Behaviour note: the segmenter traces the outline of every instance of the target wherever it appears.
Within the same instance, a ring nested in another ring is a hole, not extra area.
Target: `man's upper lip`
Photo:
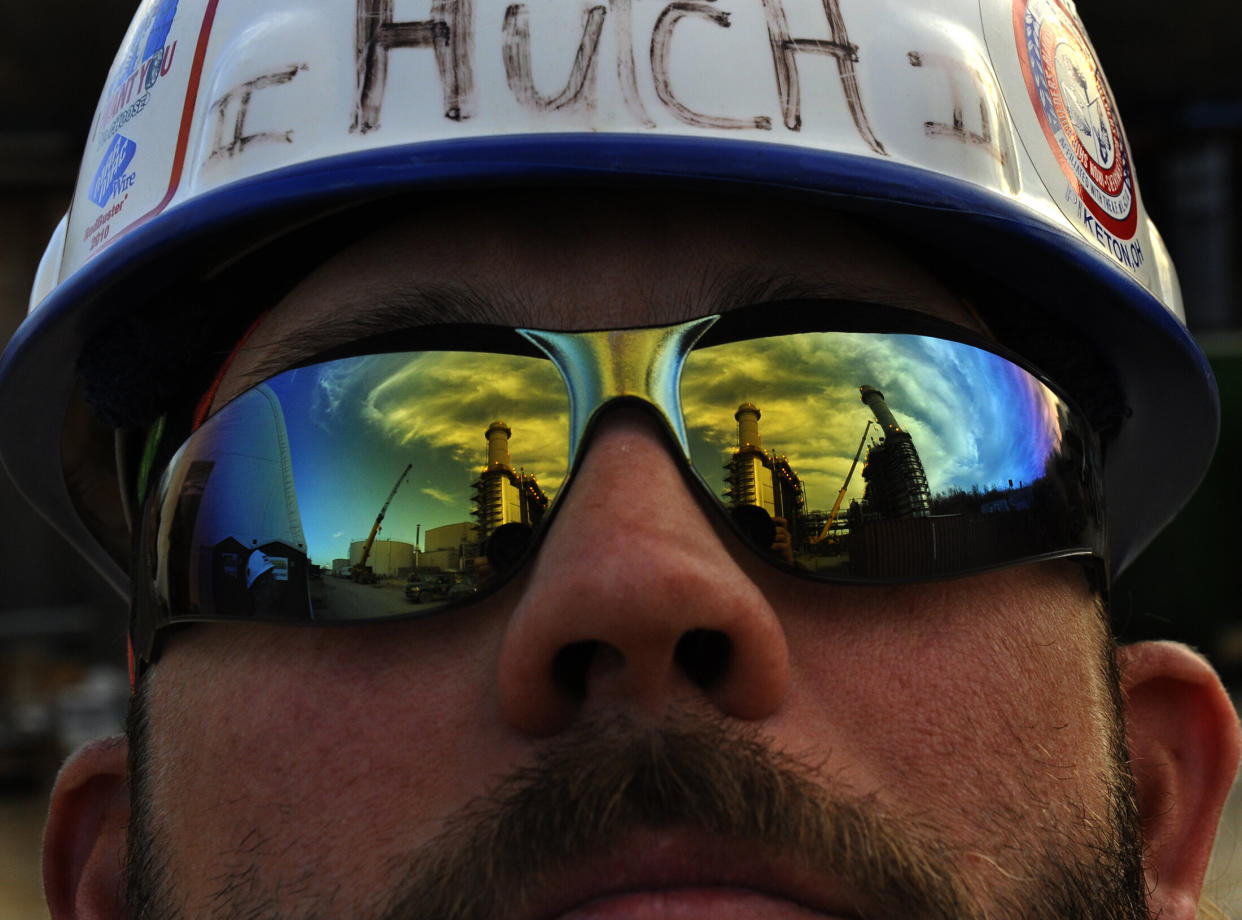
[[[706,832],[677,829],[641,829],[630,832],[612,845],[545,874],[520,913],[520,920],[551,920],[594,899],[629,893],[703,887],[746,889],[837,918],[858,918],[866,899],[864,893],[850,890],[842,883],[805,866],[773,854],[769,848],[754,842],[730,839]]]

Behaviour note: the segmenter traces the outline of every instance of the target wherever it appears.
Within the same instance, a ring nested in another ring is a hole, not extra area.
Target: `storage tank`
[[[373,544],[367,562],[377,576],[395,576],[403,569],[412,571],[414,564],[414,544],[404,541],[376,539]],[[354,567],[359,564],[366,540],[351,541],[349,564]]]

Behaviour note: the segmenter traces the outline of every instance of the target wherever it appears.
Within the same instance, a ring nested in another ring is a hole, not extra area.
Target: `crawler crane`
[[[859,446],[852,463],[827,520],[822,530],[818,536],[810,538],[809,543],[817,544],[829,538],[829,532],[839,512],[844,497],[856,467],[866,441],[866,438],[873,421],[869,419],[865,427]]]
[[[377,579],[371,566],[367,565],[367,561],[387,510],[397,491],[412,467],[411,462],[401,473],[380,510],[368,537],[363,547],[358,563],[352,567],[352,577],[355,582],[366,584],[375,584]]]

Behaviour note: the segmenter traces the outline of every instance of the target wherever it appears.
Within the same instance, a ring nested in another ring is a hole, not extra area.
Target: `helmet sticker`
[[[97,169],[88,191],[89,199],[103,209],[110,200],[133,184],[134,174],[125,172],[132,161],[137,148],[136,142],[118,133],[114,137]]]
[[[109,84],[108,90],[97,111],[91,135],[92,146],[97,149],[107,143],[122,127],[145,109],[157,84],[172,71],[176,59],[177,41],[169,39],[179,0],[162,0],[140,20],[128,50]]]
[[[70,216],[72,232],[66,240],[66,268],[93,256],[128,229],[159,213],[171,200],[179,182],[188,132],[187,110],[192,110],[205,47],[217,0],[208,0],[202,22],[193,20],[196,9],[187,10],[181,0],[148,0],[137,14],[114,66],[96,113],[78,181],[78,189]]]
[[[1045,134],[1067,178],[1074,183],[1080,200],[1111,232],[1124,239],[1133,237],[1137,213],[1134,207],[1134,184],[1127,147],[1101,70],[1090,45],[1076,19],[1068,14],[1057,0],[1018,0],[1014,5],[1014,26],[1025,82]]]
[[[1142,241],[1137,235],[1140,209],[1129,150],[1114,101],[1093,49],[1070,0],[1011,0],[1007,5],[983,0],[989,47],[1001,70],[1008,69],[1008,86],[1025,88],[1025,102],[1012,88],[1008,100],[1020,133],[1051,197],[1078,231],[1142,281],[1149,273]],[[1011,7],[1003,15],[1000,6]]]

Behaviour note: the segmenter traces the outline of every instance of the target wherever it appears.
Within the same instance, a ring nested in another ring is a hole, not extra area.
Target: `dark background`
[[[1242,622],[1234,614],[1239,542],[1232,527],[1241,509],[1235,476],[1242,460],[1242,316],[1237,297],[1239,159],[1242,152],[1242,72],[1237,65],[1242,29],[1242,3],[1220,0],[1184,0],[1175,4],[1136,0],[1083,0],[1078,8],[1097,47],[1126,124],[1146,205],[1166,238],[1181,273],[1189,323],[1207,351],[1220,380],[1225,423],[1216,464],[1195,501],[1116,586],[1113,602],[1130,637],[1158,635],[1183,639],[1207,651],[1231,680],[1242,683]],[[0,36],[0,342],[5,342],[23,315],[30,281],[46,239],[66,205],[99,89],[135,6],[127,0],[37,4],[6,2]],[[89,662],[123,665],[123,609],[4,481],[0,490],[0,711],[19,701],[45,697],[83,680]],[[4,754],[6,716],[0,713],[0,778],[7,772]]]

